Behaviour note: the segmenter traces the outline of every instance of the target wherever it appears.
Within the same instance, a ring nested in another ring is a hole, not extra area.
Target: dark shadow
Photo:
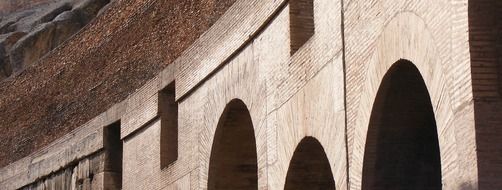
[[[212,148],[209,167],[208,186],[208,190],[245,189],[253,190],[258,188],[257,160],[256,145],[252,120],[249,112],[245,104],[240,100],[235,99],[230,102],[225,109],[220,119],[216,130]]]
[[[104,173],[103,172],[105,182],[107,182],[103,184],[104,189],[121,189],[122,185],[122,175],[123,153],[123,145],[121,139],[121,127],[120,120],[104,128],[103,137],[104,148],[105,152]]]
[[[298,145],[296,148],[289,166],[284,189],[287,190],[307,189],[316,190],[322,190],[335,189],[335,183],[328,159],[322,146],[314,137],[305,137]]]
[[[314,18],[314,4],[313,0],[289,0],[290,20],[290,54],[292,55],[302,46],[313,36],[315,31]]]
[[[401,60],[392,66],[384,77],[379,89],[374,103],[366,140],[363,170],[362,189],[371,190],[397,189],[420,190],[424,189],[433,190],[442,188],[441,179],[441,168],[439,147],[434,114],[427,88],[417,68],[409,61]]]
[[[498,0],[469,0],[468,6],[469,32],[469,42],[471,63],[472,81],[472,85],[474,100],[474,108],[476,137],[479,189],[502,189],[502,116],[502,34],[502,1]]]
[[[160,158],[161,168],[166,168],[177,160],[178,156],[178,104],[175,98],[175,82],[172,82],[162,90],[158,94],[159,101],[158,102],[158,108],[161,121]]]

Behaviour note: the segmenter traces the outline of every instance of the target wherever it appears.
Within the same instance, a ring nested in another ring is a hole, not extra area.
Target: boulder
[[[109,0],[83,0],[81,1],[76,3],[74,7],[74,11],[78,14],[80,19],[83,23],[87,23],[95,17],[99,12],[102,8],[110,2]]]
[[[102,8],[110,2],[110,0],[55,0],[55,2],[38,6],[31,9],[12,14],[6,17],[2,17],[0,24],[0,34],[11,33],[16,33],[23,34],[13,42],[6,47],[1,47],[0,58],[2,61],[0,64],[0,75],[9,76],[12,73],[18,72],[36,62],[46,54],[71,37],[96,16]]]
[[[23,32],[13,32],[6,34],[0,35],[0,79],[2,79],[8,77],[12,74],[12,67],[10,63],[9,54],[11,47],[21,38],[26,34]]]
[[[48,52],[54,47],[53,40],[54,32],[56,28],[55,24],[51,22],[48,23],[45,23],[39,26],[33,31],[28,34],[19,40],[12,48],[10,52],[10,62],[13,68],[13,73],[21,70],[25,67],[31,65]]]

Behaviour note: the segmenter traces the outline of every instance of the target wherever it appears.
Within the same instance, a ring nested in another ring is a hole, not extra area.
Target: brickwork
[[[23,190],[53,189],[101,189],[104,185],[106,172],[103,165],[105,156],[105,152],[99,152],[81,160],[76,163],[76,164],[68,166],[61,170],[43,178],[38,180],[34,183],[28,185],[21,188]]]
[[[120,139],[114,138],[122,147],[121,179],[122,189],[296,189],[300,188],[339,189],[501,189],[502,185],[499,180],[501,171],[500,115],[502,106],[497,94],[499,79],[490,77],[489,97],[484,97],[484,70],[491,76],[497,72],[494,62],[499,55],[484,45],[493,43],[493,36],[487,36],[471,27],[479,10],[465,0],[406,0],[402,1],[386,0],[373,1],[361,0],[311,0],[313,19],[295,20],[295,1],[239,0],[203,35],[172,64],[123,101],[72,133],[43,150],[0,169],[0,189],[17,189],[56,180],[75,186],[75,181],[68,181],[66,172],[88,157],[110,149],[106,127],[120,120]],[[294,39],[295,26],[302,22],[314,23],[313,32],[298,45]],[[491,66],[484,69],[483,56],[491,57]],[[106,189],[105,181],[92,189]],[[107,172],[93,176],[106,179]],[[98,163],[109,163],[106,158]]]
[[[470,89],[469,73],[457,72],[449,68],[457,67],[462,68],[466,65],[459,66],[454,60],[451,36],[461,31],[461,27],[452,27],[451,15],[455,15],[455,11],[449,1],[401,1],[397,3],[393,1],[380,1],[373,3],[369,1],[347,1],[345,8],[345,24],[347,95],[347,118],[349,155],[350,187],[357,189],[361,187],[364,150],[371,112],[378,88],[384,76],[388,70],[397,60],[404,59],[411,61],[418,69],[427,87],[435,115],[441,160],[442,185],[443,189],[457,189],[464,184],[477,186],[477,168],[475,148],[474,124],[467,121],[474,116],[472,112],[459,111],[473,105],[468,98],[470,91],[457,91],[457,89]],[[462,79],[468,82],[458,84]]]
[[[468,15],[469,23],[469,39],[473,92],[476,129],[476,138],[478,162],[479,174],[479,187],[482,189],[497,189],[502,187],[502,183],[499,178],[502,176],[502,150],[500,144],[502,144],[502,118],[500,117],[502,114],[502,40],[501,36],[502,32],[502,2],[494,0],[471,0],[469,3]]]

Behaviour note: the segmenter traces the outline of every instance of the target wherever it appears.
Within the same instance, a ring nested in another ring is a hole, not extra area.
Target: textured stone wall
[[[121,189],[209,189],[213,188],[288,189],[303,186],[298,182],[308,182],[310,187],[323,187],[341,189],[392,189],[397,187],[413,189],[497,189],[501,187],[497,179],[500,160],[498,140],[498,99],[479,99],[476,93],[477,82],[473,82],[478,72],[472,62],[477,60],[469,27],[470,14],[464,1],[409,0],[396,2],[392,0],[375,1],[355,0],[340,1],[324,0],[313,0],[313,19],[305,19],[306,24],[315,24],[312,36],[298,45],[294,42],[291,1],[242,0],[237,2],[203,35],[174,62],[123,101],[45,149],[0,169],[0,189],[15,189],[41,184],[59,184],[77,162],[110,148],[107,129],[120,123],[120,139],[115,135],[114,142],[122,145],[122,151],[109,151],[103,154],[118,156],[101,163],[122,163]],[[171,147],[177,148],[171,159],[163,165],[164,154]],[[170,131],[176,131],[176,141],[163,139],[169,137]],[[177,118],[165,113],[177,108]],[[313,173],[307,178],[297,173]],[[230,182],[220,180],[232,176]],[[96,189],[107,189],[104,184]],[[315,153],[316,159],[308,158]]]
[[[437,129],[441,162],[442,181],[443,189],[457,189],[465,185],[477,186],[477,173],[475,133],[472,108],[472,95],[470,77],[470,65],[465,60],[469,58],[469,54],[458,54],[464,50],[455,48],[458,42],[466,42],[466,36],[461,40],[457,41],[453,38],[467,32],[466,17],[459,17],[464,9],[456,7],[449,1],[381,1],[375,2],[354,0],[345,2],[344,20],[346,48],[347,104],[347,130],[349,150],[349,155],[350,184],[351,188],[361,188],[364,157],[367,133],[372,109],[375,98],[384,76],[392,65],[401,59],[409,60],[417,67],[427,87],[434,112]],[[463,24],[456,23],[458,18],[463,19]]]
[[[99,152],[76,162],[74,164],[67,166],[60,170],[47,176],[45,176],[34,183],[28,185],[19,189],[24,190],[40,190],[44,189],[61,190],[69,190],[92,189],[98,189],[102,188],[105,179],[103,174],[105,173],[103,164],[105,156],[104,156],[103,152]]]
[[[120,0],[111,2],[101,14],[73,36],[47,54],[42,54],[46,47],[54,48],[52,41],[56,34],[67,34],[65,29],[49,23],[44,24],[49,32],[33,36],[22,33],[9,38],[7,47],[12,47],[11,42],[21,43],[18,38],[25,36],[29,46],[33,42],[45,48],[22,48],[17,51],[21,58],[33,59],[39,55],[44,55],[41,59],[8,78],[0,81],[0,125],[5,133],[0,133],[0,138],[5,140],[0,145],[0,166],[4,166],[11,162],[22,158],[44,147],[102,113],[114,105],[125,99],[171,63],[220,17],[235,0],[200,0],[180,1],[150,0]],[[83,2],[106,2],[106,0],[79,0],[70,12],[80,12],[78,7],[87,7],[91,10],[97,10]],[[35,20],[43,17],[37,15]]]

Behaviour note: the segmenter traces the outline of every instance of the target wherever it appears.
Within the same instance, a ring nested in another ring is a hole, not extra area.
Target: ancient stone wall
[[[109,3],[106,8],[102,8],[101,14],[67,40],[55,47],[56,42],[70,35],[70,29],[75,29],[74,22],[54,21],[46,23],[33,34],[11,32],[4,45],[16,55],[15,63],[25,63],[17,73],[0,82],[0,125],[5,133],[0,133],[0,138],[5,140],[0,145],[0,166],[6,165],[44,147],[90,120],[118,102],[122,101],[156,75],[177,57],[220,17],[235,0],[192,0],[188,1],[130,0],[120,0]],[[80,0],[71,6],[72,10],[61,15],[72,21],[72,13],[81,12],[79,7],[86,7],[96,11],[95,3],[104,2],[108,0]],[[22,60],[38,60],[33,63]],[[13,44],[15,48],[20,51],[12,51]],[[29,22],[20,22],[25,26]],[[62,25],[72,26],[66,28]]]
[[[286,1],[239,0],[208,30],[173,62],[134,93],[88,122],[37,152],[0,169],[0,189],[16,189],[43,184],[50,189],[52,184],[78,186],[77,181],[68,180],[73,171],[95,155],[104,155],[98,162],[110,176],[116,189],[297,189],[307,187],[328,189],[502,189],[496,178],[502,174],[498,165],[502,159],[498,151],[498,99],[479,99],[477,90],[480,58],[473,54],[480,51],[476,45],[483,36],[470,30],[471,14],[466,1],[430,0],[382,1],[352,0],[341,1],[313,0],[306,12],[299,13],[297,8],[310,3],[303,0]],[[103,183],[92,189],[108,189],[107,183]],[[299,20],[309,27],[297,30]],[[298,35],[294,32],[307,32],[309,35]],[[499,54],[481,54],[491,58]]]
[[[51,189],[71,190],[69,189],[99,189],[103,187],[103,165],[104,161],[102,160],[104,157],[102,152],[101,152],[91,156],[89,158],[85,158],[77,162],[76,164],[67,166],[64,168],[56,172],[37,180],[36,182],[28,185],[19,189],[26,190]]]

